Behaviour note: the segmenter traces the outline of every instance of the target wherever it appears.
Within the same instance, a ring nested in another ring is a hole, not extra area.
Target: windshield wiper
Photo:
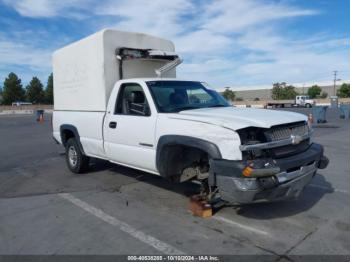
[[[208,107],[227,107],[227,105],[224,105],[219,104],[210,106]]]
[[[174,112],[178,112],[188,110],[194,109],[198,109],[201,107],[189,106],[186,106],[182,107],[174,108],[174,109],[170,111]]]
[[[179,108],[178,107],[179,111],[189,110],[194,109],[198,109],[199,107],[190,106],[186,106],[184,107]]]

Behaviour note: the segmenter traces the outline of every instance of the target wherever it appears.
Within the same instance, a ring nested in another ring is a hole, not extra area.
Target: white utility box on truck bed
[[[118,61],[116,57],[118,49],[126,47],[133,49],[150,49],[174,52],[174,46],[172,42],[159,38],[143,34],[124,32],[112,30],[103,30],[88,37],[56,51],[53,55],[53,66],[55,93],[55,99],[54,110],[61,110],[106,111],[108,100],[111,92],[117,80],[121,79]],[[129,78],[156,77],[155,69],[164,65],[164,61],[148,59],[140,59],[136,60],[127,60],[123,62],[123,78]],[[171,77],[175,77],[175,70],[171,70],[166,76]]]
[[[124,32],[113,30],[104,30],[56,51],[53,56],[54,92],[53,135],[55,140],[65,146],[67,165],[72,172],[79,173],[88,171],[90,158],[100,158],[119,164],[156,174],[175,182],[194,180],[202,182],[202,194],[207,196],[208,200],[218,197],[225,201],[236,203],[246,203],[296,198],[311,180],[318,168],[325,168],[329,161],[323,154],[323,147],[311,141],[312,130],[308,126],[306,116],[290,112],[282,112],[260,109],[234,108],[219,94],[205,84],[195,81],[184,81],[176,79],[176,67],[181,61],[171,41],[143,34]]]

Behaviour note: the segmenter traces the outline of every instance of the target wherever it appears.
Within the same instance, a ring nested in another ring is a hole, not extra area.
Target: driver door
[[[148,102],[152,99],[147,89],[137,83],[125,83],[120,86],[116,101],[116,105],[113,113],[111,109],[106,117],[105,126],[105,149],[110,161],[152,172],[157,172],[155,161],[156,156],[155,149],[155,130],[157,115],[155,109],[151,109]]]

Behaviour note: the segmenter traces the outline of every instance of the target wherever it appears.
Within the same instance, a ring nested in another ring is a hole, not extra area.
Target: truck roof
[[[186,81],[201,82],[199,81],[190,80],[186,79],[172,78],[163,78],[157,77],[159,78],[133,78],[123,79],[119,81],[125,81],[129,82],[134,80],[139,81],[147,82],[148,81]]]
[[[108,34],[112,32],[113,34],[117,33],[122,34],[134,34],[142,37],[142,36],[146,38],[151,36],[151,37],[156,38],[160,40],[166,41],[170,44],[172,45],[172,49],[175,50],[175,46],[174,46],[173,42],[170,41],[162,38],[153,36],[147,34],[136,32],[130,32],[121,30],[117,30],[112,28],[105,28],[85,37],[81,39],[71,43],[58,49],[53,52],[53,56],[54,56],[61,51],[65,49],[73,47],[79,45],[84,42],[92,38],[100,35],[102,36],[106,34]]]

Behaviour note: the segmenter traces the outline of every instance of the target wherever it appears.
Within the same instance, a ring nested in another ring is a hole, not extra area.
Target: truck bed
[[[53,122],[54,138],[61,143],[60,130],[61,125],[71,125],[75,127],[79,130],[80,141],[84,149],[86,155],[105,159],[107,158],[104,151],[103,142],[103,122],[106,111],[97,112],[87,111],[63,111],[55,110],[53,114]]]

